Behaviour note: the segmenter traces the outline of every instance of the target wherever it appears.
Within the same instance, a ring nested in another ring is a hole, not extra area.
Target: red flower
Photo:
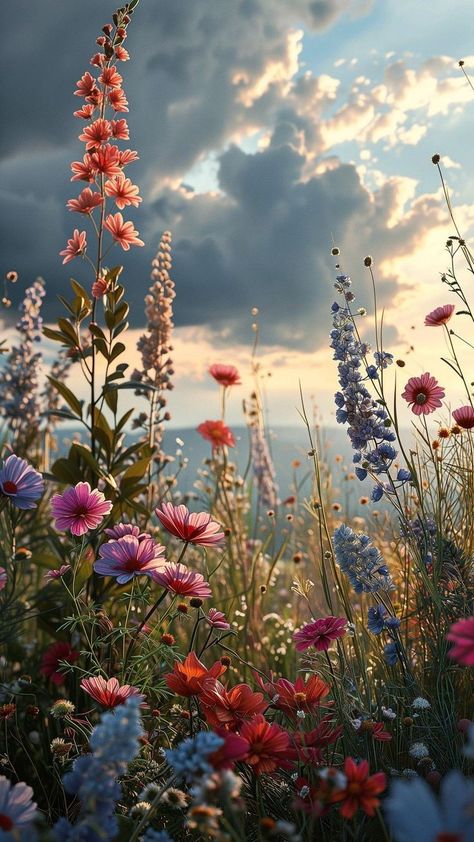
[[[59,253],[62,257],[64,254],[63,265],[71,261],[77,256],[85,253],[87,246],[86,231],[81,232],[77,229],[75,229],[72,238],[68,240],[67,247]]]
[[[288,715],[294,718],[298,710],[302,710],[308,713],[315,712],[321,705],[321,701],[330,693],[330,688],[317,674],[310,674],[307,679],[299,675],[294,683],[284,678],[266,683],[257,675],[257,680],[262,688],[270,697],[272,701],[272,707],[283,711]]]
[[[95,178],[95,173],[90,153],[86,153],[83,157],[83,161],[71,162],[71,171],[75,174],[71,177],[71,181],[76,181],[80,180],[87,181],[92,183]]]
[[[236,367],[232,365],[218,364],[213,364],[209,369],[209,373],[221,386],[228,387],[241,384],[240,376]]]
[[[129,130],[127,122],[125,119],[111,120],[110,123],[112,132],[112,136],[116,139],[123,140],[129,140]]]
[[[427,315],[424,322],[426,326],[440,326],[447,323],[451,318],[455,310],[455,305],[449,304],[444,305],[436,308]]]
[[[93,191],[89,188],[84,188],[77,198],[68,200],[67,205],[70,211],[89,214],[97,207],[103,203],[103,197],[97,191]]]
[[[427,371],[419,377],[410,378],[406,385],[402,396],[412,408],[413,413],[417,415],[428,414],[434,411],[443,404],[441,400],[445,395],[445,390],[439,386],[435,378],[431,376]]]
[[[327,651],[332,641],[337,639],[345,635],[347,626],[347,622],[345,618],[338,618],[331,616],[319,619],[303,626],[300,630],[294,633],[293,638],[295,642],[295,647],[297,651],[304,651],[312,645],[318,651]]]
[[[63,642],[57,642],[49,646],[43,655],[41,663],[40,672],[51,680],[55,684],[59,685],[64,683],[66,675],[61,669],[60,662],[66,662],[72,665],[79,657],[79,652],[73,649],[69,643]]]
[[[343,726],[335,726],[330,714],[322,719],[318,725],[313,729],[307,732],[297,731],[292,735],[294,746],[289,750],[288,755],[289,759],[298,760],[300,763],[312,766],[319,764],[323,759],[323,755],[322,750],[335,742],[340,737],[343,732]]]
[[[249,742],[238,734],[218,728],[214,730],[218,736],[224,740],[224,744],[218,749],[209,755],[208,759],[213,768],[217,771],[225,769],[230,769],[234,766],[235,762],[243,760],[249,752]]]
[[[176,661],[173,666],[173,672],[166,674],[164,678],[167,685],[173,692],[180,696],[188,697],[198,695],[202,692],[204,681],[217,678],[225,672],[226,668],[220,661],[216,661],[209,670],[196,656],[194,652],[191,652],[182,663]]]
[[[346,779],[346,786],[334,794],[332,798],[333,802],[343,802],[340,811],[343,818],[351,819],[360,807],[368,816],[374,816],[376,807],[380,805],[380,800],[376,797],[386,789],[386,776],[381,771],[369,777],[369,763],[363,759],[358,765],[351,757],[347,757],[344,764],[344,772]]]
[[[119,45],[115,47],[115,55],[118,60],[125,61],[129,60],[130,57],[128,52],[123,46]]]
[[[119,151],[119,162],[121,167],[125,167],[129,164],[139,160],[139,156],[135,150],[126,149],[126,150]]]
[[[83,132],[79,137],[80,140],[86,143],[86,150],[88,151],[96,147],[108,142],[112,134],[112,130],[110,122],[105,119],[98,119],[84,128]]]
[[[73,116],[87,120],[91,118],[94,110],[94,104],[85,104],[78,110],[73,112]]]
[[[474,666],[474,616],[461,619],[452,625],[446,639],[454,644],[449,651],[449,656],[453,659],[466,666]]]
[[[153,580],[174,594],[191,597],[198,597],[202,599],[209,598],[212,594],[210,586],[204,579],[203,575],[198,572],[189,569],[184,565],[180,563],[167,563],[162,569],[154,573]]]
[[[114,145],[106,144],[91,154],[91,164],[94,170],[108,178],[116,175],[120,175],[121,171],[118,147]]]
[[[141,197],[138,195],[139,187],[133,184],[129,178],[126,178],[122,173],[105,183],[105,192],[107,196],[114,198],[117,206],[121,209],[129,205],[138,206],[142,201]]]
[[[216,521],[212,520],[211,515],[205,512],[197,513],[191,513],[185,505],[174,506],[174,504],[163,502],[161,508],[156,508],[155,512],[163,527],[171,534],[188,543],[192,543],[199,546],[213,546],[219,544],[224,537],[224,533],[220,531],[221,527]]]
[[[207,420],[199,425],[197,429],[203,438],[211,442],[213,451],[224,446],[235,447],[235,440],[231,431],[222,420],[211,421]]]
[[[115,241],[119,243],[124,250],[129,250],[131,245],[144,246],[144,242],[137,236],[139,232],[135,229],[131,221],[124,222],[121,212],[114,215],[108,215],[105,221],[104,226],[111,234]]]
[[[276,723],[271,724],[265,720],[264,716],[260,714],[249,721],[243,723],[240,732],[240,736],[247,740],[250,745],[245,762],[251,766],[255,774],[270,773],[279,768],[287,766],[288,751],[290,743],[288,734]]]
[[[128,102],[123,91],[119,88],[115,88],[110,90],[108,94],[108,99],[109,103],[116,112],[128,112],[129,110],[127,106]]]
[[[135,687],[127,684],[121,686],[116,678],[105,679],[99,676],[82,679],[80,686],[89,695],[100,704],[104,707],[111,709],[123,703],[132,696],[138,697],[142,702],[146,697]]]
[[[123,80],[121,76],[118,72],[114,66],[104,67],[98,81],[107,87],[114,88],[120,88]]]
[[[87,71],[76,84],[77,88],[73,95],[84,97],[89,96],[96,87],[96,81],[94,77]]]
[[[244,719],[249,719],[256,714],[262,713],[268,706],[264,699],[263,694],[254,692],[247,684],[238,684],[228,690],[217,679],[205,682],[200,700],[206,721],[213,727],[225,727],[231,730],[237,730]]]
[[[470,405],[466,405],[459,408],[453,411],[453,416],[456,422],[461,428],[466,429],[472,429],[474,426],[474,409]]]

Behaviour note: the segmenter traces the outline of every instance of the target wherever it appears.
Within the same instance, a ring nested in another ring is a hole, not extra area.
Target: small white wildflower
[[[412,707],[419,710],[429,709],[431,706],[430,702],[426,699],[422,697],[417,697],[413,700],[412,705]]]
[[[324,768],[319,771],[318,774],[321,779],[330,781],[334,784],[335,788],[340,789],[344,789],[347,784],[347,779],[345,775],[339,770],[329,767],[328,768]]]
[[[406,769],[402,770],[401,775],[406,778],[413,778],[418,777],[418,776],[415,770],[410,769]]]
[[[291,774],[291,780],[293,780],[295,782],[298,778],[299,776],[297,772],[295,772]]]
[[[355,731],[359,731],[359,728],[360,730],[362,724],[362,720],[359,718],[357,719],[355,719],[351,720],[351,723]]]
[[[409,753],[411,757],[417,760],[421,760],[425,757],[429,756],[429,751],[425,744],[421,742],[417,742],[412,744],[409,750]]]
[[[385,719],[392,720],[396,718],[396,713],[390,708],[386,708],[382,705],[381,710],[382,714]]]
[[[305,712],[302,710],[298,710],[296,714],[298,718],[304,720],[306,716]]]
[[[301,798],[305,798],[309,793],[310,791],[308,786],[306,785],[304,785],[301,789],[299,793],[299,795]]]

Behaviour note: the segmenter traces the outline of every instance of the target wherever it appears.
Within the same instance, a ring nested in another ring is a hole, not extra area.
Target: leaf
[[[116,433],[120,432],[127,422],[135,410],[132,408],[126,412],[118,422],[116,428]]]
[[[82,473],[79,467],[72,464],[69,459],[61,458],[54,462],[51,468],[51,471],[56,481],[58,480],[62,483],[73,485],[82,480]]]
[[[141,479],[145,474],[149,466],[151,460],[151,456],[148,456],[139,460],[130,466],[125,472],[122,477],[121,481],[121,485],[128,480],[132,478]]]
[[[107,390],[104,388],[103,392],[105,401],[110,409],[114,414],[117,412],[118,402],[118,394],[116,390],[111,389]]]
[[[72,278],[70,280],[71,286],[76,295],[81,298],[90,310],[92,309],[92,303],[90,298],[87,292],[83,286]]]
[[[126,350],[126,346],[123,343],[119,342],[112,347],[112,350],[109,357],[109,362],[113,361],[118,357]]]
[[[53,330],[47,327],[43,327],[43,335],[50,339],[55,340],[53,341],[58,341],[68,346],[72,346],[69,337],[65,336],[62,332]]]
[[[125,383],[117,384],[113,384],[110,388],[119,389],[138,389],[147,391],[153,391],[158,392],[161,390],[159,388],[154,386],[151,384],[143,383],[139,381],[134,381],[132,380]]]
[[[79,345],[78,339],[77,332],[72,325],[67,319],[63,318],[58,318],[58,325],[60,330],[72,340],[76,346]]]
[[[62,396],[66,402],[82,421],[82,404],[73,393],[65,384],[48,375],[48,379],[58,392]]]

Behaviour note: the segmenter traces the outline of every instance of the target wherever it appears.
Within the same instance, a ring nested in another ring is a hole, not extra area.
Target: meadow
[[[129,56],[126,40],[139,0],[129,0],[99,32],[94,53],[74,92],[80,151],[71,165],[71,236],[58,258],[73,272],[79,260],[90,267],[90,285],[71,280],[55,324],[42,322],[46,283],[19,278],[13,267],[5,275],[2,305],[10,315],[13,296],[24,286],[14,341],[1,342],[0,593],[0,840],[71,842],[183,842],[187,840],[323,842],[467,842],[474,839],[473,607],[474,511],[472,364],[472,283],[474,256],[458,225],[439,154],[433,156],[450,217],[444,266],[430,312],[419,316],[425,330],[439,332],[444,357],[433,361],[433,371],[409,378],[384,343],[383,311],[377,300],[377,268],[369,255],[359,256],[374,292],[371,301],[361,300],[337,246],[331,248],[335,274],[328,288],[328,361],[334,380],[336,420],[347,441],[344,455],[334,452],[316,407],[294,385],[301,426],[300,457],[288,458],[283,486],[274,465],[259,355],[259,312],[253,311],[255,342],[247,357],[254,385],[249,395],[240,395],[241,374],[219,347],[207,377],[216,386],[213,418],[203,417],[197,431],[207,451],[193,478],[183,477],[187,444],[176,447],[168,401],[173,385],[174,280],[172,232],[164,231],[152,264],[137,371],[127,364],[127,251],[147,246],[126,213],[143,202],[133,178],[133,136],[124,84]],[[238,459],[235,432],[227,422],[228,405],[238,395],[244,398]],[[440,378],[446,367],[456,375],[457,391],[449,395]],[[54,344],[57,358],[45,373],[44,343]],[[410,429],[399,421],[402,407],[409,411]]]

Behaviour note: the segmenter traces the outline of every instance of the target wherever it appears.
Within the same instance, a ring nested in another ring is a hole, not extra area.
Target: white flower
[[[306,715],[304,711],[302,710],[298,710],[296,714],[299,719],[305,719]]]
[[[362,724],[362,720],[359,718],[357,719],[355,719],[351,720],[351,723],[355,731],[359,731],[359,728],[360,730]]]
[[[381,708],[381,712],[384,718],[388,720],[392,720],[396,718],[396,713],[390,708],[385,708],[383,705]]]
[[[413,700],[412,705],[412,707],[421,710],[428,709],[432,706],[431,705],[428,700],[422,697],[417,697]]]
[[[409,753],[411,757],[417,760],[421,760],[425,757],[429,756],[429,751],[425,744],[420,742],[415,742],[417,743],[413,743],[409,750]]]

